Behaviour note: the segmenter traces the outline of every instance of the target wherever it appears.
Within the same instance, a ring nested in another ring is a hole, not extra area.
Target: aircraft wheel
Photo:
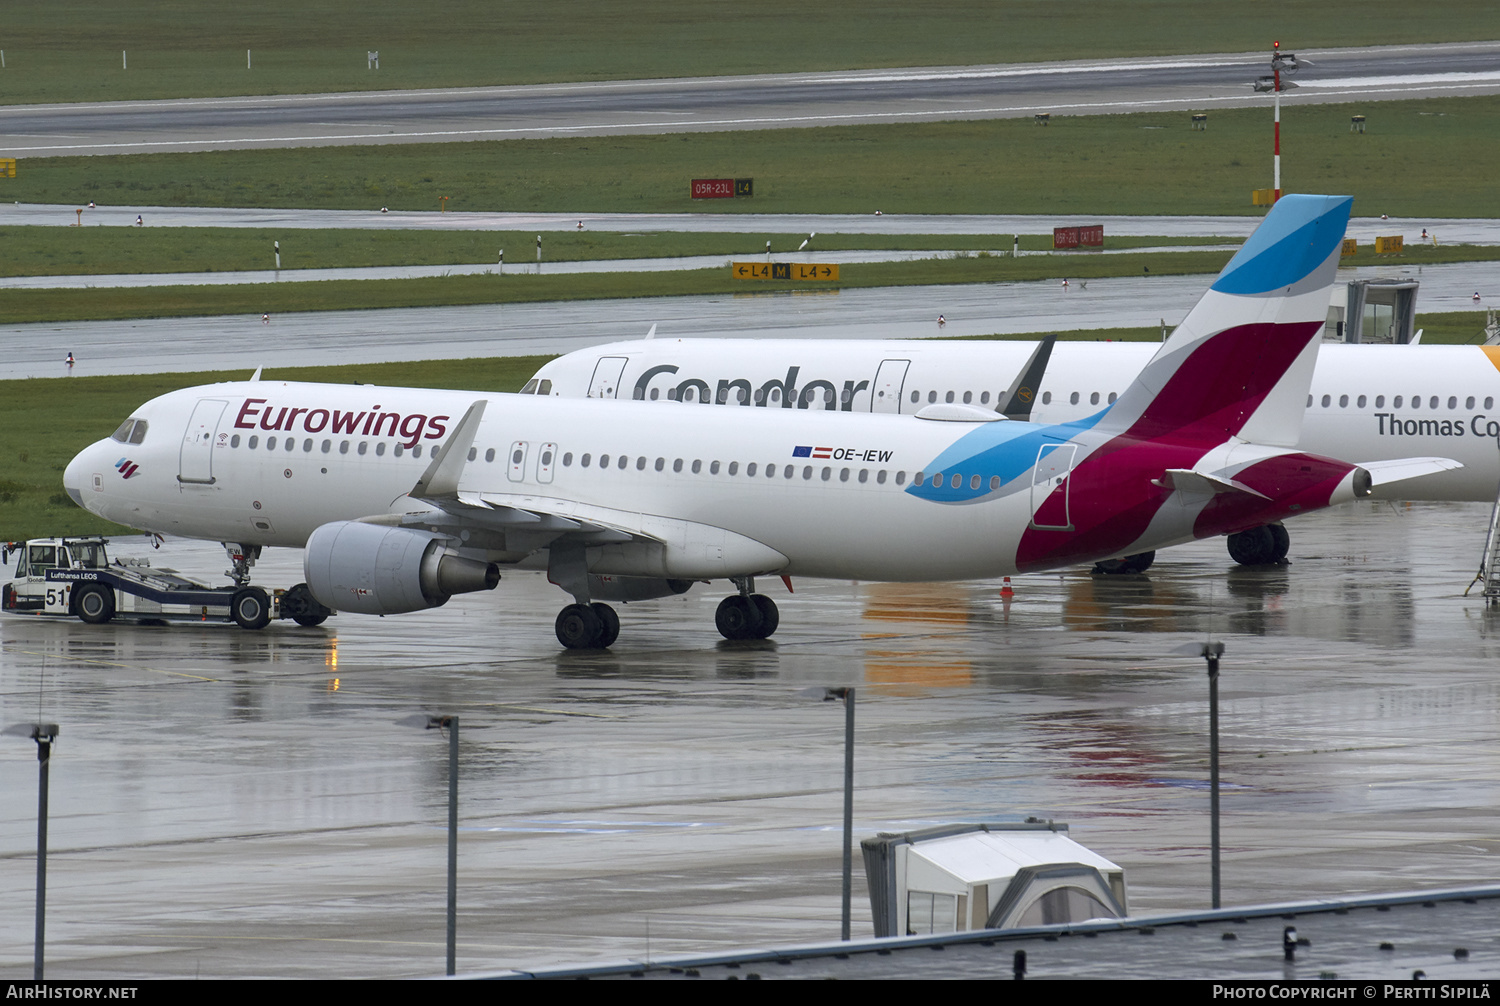
[[[1289,551],[1290,542],[1289,533],[1282,524],[1267,525],[1274,541],[1273,562],[1284,562]]]
[[[1229,535],[1227,545],[1230,557],[1237,563],[1244,565],[1260,565],[1276,562],[1276,542],[1270,526],[1265,525]]]
[[[595,645],[599,648],[608,648],[617,640],[620,630],[620,622],[617,614],[611,606],[601,603],[593,603],[590,608],[600,621],[601,627],[599,635]]]
[[[115,614],[116,607],[113,589],[101,584],[87,584],[74,591],[73,600],[75,610],[81,620],[89,624],[103,624],[109,622]]]
[[[1111,575],[1142,574],[1154,564],[1155,551],[1149,551],[1114,559],[1101,561],[1094,565],[1092,572],[1098,574]]]
[[[732,595],[723,599],[717,609],[715,619],[717,629],[724,638],[731,640],[739,640],[755,638],[761,622],[761,613],[758,607],[747,597],[740,595]]]
[[[331,610],[317,601],[306,583],[299,583],[288,589],[282,597],[281,608],[283,615],[291,618],[300,625],[307,627],[313,627],[321,624],[332,614]]]
[[[235,592],[231,600],[230,611],[233,621],[243,629],[256,630],[263,628],[271,622],[271,602],[265,591],[257,587],[244,587]]]
[[[555,632],[560,643],[567,649],[590,649],[599,647],[598,641],[603,630],[600,618],[589,605],[571,604],[562,609],[555,622]]]
[[[755,593],[750,599],[756,607],[760,616],[760,625],[751,638],[763,639],[768,638],[775,633],[779,625],[779,610],[774,601],[767,596]]]

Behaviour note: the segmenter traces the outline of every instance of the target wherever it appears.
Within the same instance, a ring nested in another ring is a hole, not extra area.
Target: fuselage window
[[[654,401],[659,400],[659,396],[660,392],[658,388],[651,388],[649,395],[650,400]]]
[[[1331,396],[1326,394],[1321,397],[1321,406],[1324,408],[1328,408],[1331,403]]]
[[[789,480],[793,477],[795,470],[795,466],[789,464],[785,466],[784,473],[784,477]]]
[[[1422,408],[1422,401],[1420,396],[1412,396],[1410,406],[1413,410]],[[1399,395],[1398,400],[1399,402]]]
[[[1042,398],[1043,404],[1050,404],[1052,399],[1052,393],[1049,391],[1043,393]]]
[[[951,481],[951,488],[957,489],[961,487],[962,481],[962,476],[959,474],[953,474]]]
[[[580,459],[580,465],[584,468],[589,468],[591,461],[591,455],[588,453],[584,453]]]
[[[278,437],[268,437],[266,441],[266,447],[267,451],[276,449]]]
[[[847,467],[840,470],[840,482],[847,482],[850,475],[850,471]]]
[[[294,450],[296,445],[294,437],[288,437],[284,439],[285,450],[289,452]]]
[[[970,483],[970,489],[975,490],[979,489],[981,482],[981,478],[978,474],[971,476]]]
[[[841,396],[841,400],[843,404],[847,404],[851,402],[853,397],[853,391],[848,387],[843,389]],[[743,392],[741,392],[741,400],[743,400]]]
[[[1075,391],[1070,396],[1070,404],[1076,405],[1079,404],[1080,398],[1080,393]]]
[[[384,442],[378,442],[375,447],[375,454],[378,456],[384,456],[386,446]]]
[[[599,467],[602,469],[607,469],[610,465],[610,456],[606,454],[601,454],[599,458]]]
[[[1314,400],[1313,395],[1309,394],[1306,405],[1310,409],[1313,405]]]
[[[543,379],[538,389],[537,394],[542,395],[550,395],[552,391],[552,382],[548,379]]]
[[[710,474],[717,475],[720,469],[720,462],[716,460],[711,462],[709,470]]]
[[[1367,397],[1364,395],[1359,395],[1356,400],[1356,407],[1362,409],[1366,407],[1367,401]]]
[[[919,487],[925,483],[925,473],[919,470],[913,477],[913,485]],[[898,475],[898,484],[900,484],[900,475]]]
[[[1347,408],[1349,400],[1347,394],[1345,394],[1340,396],[1339,401],[1339,408]]]
[[[131,433],[129,442],[133,445],[138,445],[142,443],[145,438],[147,432],[148,426],[147,422],[143,420],[138,420]]]
[[[654,465],[655,471],[662,472],[665,467],[665,459],[659,456],[655,461]]]
[[[533,394],[537,387],[539,381],[535,378],[531,378],[524,386],[520,393],[521,394]]]
[[[905,471],[898,471],[895,476],[895,483],[899,486],[904,484],[905,480]]]
[[[754,477],[757,472],[757,463],[751,462],[746,465],[746,473],[747,477]]]
[[[1001,480],[999,476],[991,476],[989,483],[989,487],[991,491],[998,490],[1001,484]]]
[[[684,465],[683,459],[678,458],[673,461],[673,469],[674,473],[681,473]]]
[[[929,404],[936,402],[937,392],[934,390],[928,392],[928,400]]]
[[[1376,396],[1374,404],[1376,408],[1384,408],[1385,402],[1385,398],[1382,394],[1378,396]]]
[[[330,453],[332,445],[331,440],[326,439],[321,442],[321,452],[325,454]]]
[[[1448,406],[1447,406],[1449,410],[1455,410],[1457,407],[1457,396],[1450,396],[1448,402]]]
[[[412,448],[412,455],[419,458],[423,455],[423,445],[418,444]]]
[[[247,439],[247,447],[252,450],[257,448],[259,437],[253,435]]]
[[[562,458],[562,465],[565,467],[571,467],[573,460],[573,456],[571,452],[565,452]]]
[[[1395,396],[1392,401],[1392,408],[1398,409],[1402,408],[1403,396]]]
[[[363,441],[359,443],[357,450],[358,455],[362,456],[367,455],[368,443]]]
[[[811,480],[813,472],[812,466],[804,466],[803,475],[804,480]]]
[[[728,464],[727,470],[728,475],[733,476],[738,475],[739,463],[734,461],[733,461]]]
[[[869,469],[861,469],[858,475],[858,481],[863,484],[868,482],[869,474]]]
[[[920,392],[915,390],[911,392],[911,402],[915,403],[919,402],[920,398]]]
[[[637,458],[636,467],[637,471],[644,471],[648,463],[648,459],[644,456]]]
[[[477,448],[471,446],[468,451],[467,455],[467,459],[470,463],[476,460],[478,453]]]
[[[955,394],[954,392],[950,390],[946,394],[945,399],[946,403],[953,403]]]
[[[346,440],[340,442],[339,454],[343,455],[347,455],[350,446],[350,442]]]
[[[1090,394],[1090,405],[1098,405],[1100,401],[1100,394],[1097,392],[1095,392]]]
[[[980,404],[988,404],[990,396],[990,393],[987,391],[983,391],[980,396]]]
[[[494,447],[486,450],[485,457],[485,462],[493,462],[496,454]],[[587,463],[585,460],[585,466]]]
[[[1465,409],[1473,409],[1475,405],[1475,398],[1472,396],[1467,396],[1465,403]]]
[[[1118,396],[1117,393],[1111,392],[1107,398],[1107,403],[1112,404],[1116,401]]]
[[[395,444],[393,450],[394,457],[402,457],[405,452],[403,445],[399,444]]]
[[[1436,410],[1439,406],[1439,396],[1432,396],[1429,401],[1429,408]]]
[[[971,404],[973,395],[971,391],[965,391],[963,394],[963,398],[962,400],[964,404]]]
[[[230,444],[231,448],[237,448],[240,443],[240,435],[236,434],[231,437]]]
[[[303,447],[304,453],[309,453],[312,451],[314,442],[311,438],[304,439]]]
[[[1484,400],[1483,408],[1488,409],[1493,408],[1494,401],[1493,397],[1487,396]]]
[[[878,470],[876,477],[876,482],[881,485],[885,484],[887,474],[886,470]]]
[[[622,455],[618,457],[617,466],[618,470],[624,470],[628,467],[629,460],[628,456]]]

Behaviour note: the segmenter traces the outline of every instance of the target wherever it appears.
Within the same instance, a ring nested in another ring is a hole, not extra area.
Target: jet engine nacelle
[[[686,593],[694,581],[685,579],[621,576],[605,576],[590,574],[588,578],[589,593],[592,600],[629,602],[648,600]]]
[[[495,588],[500,578],[497,565],[456,555],[445,546],[446,537],[432,532],[351,521],[325,523],[314,531],[305,545],[304,570],[307,584],[317,601],[337,611],[377,614],[394,614],[441,606],[454,594]]]

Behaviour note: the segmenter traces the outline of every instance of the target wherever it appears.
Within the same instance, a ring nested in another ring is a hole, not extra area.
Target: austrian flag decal
[[[829,447],[795,446],[792,457],[799,458],[809,457],[815,459],[827,459],[831,458],[833,449]]]

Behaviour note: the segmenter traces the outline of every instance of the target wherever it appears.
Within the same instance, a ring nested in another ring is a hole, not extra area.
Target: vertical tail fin
[[[1098,430],[1147,439],[1167,438],[1205,444],[1218,444],[1234,438],[1275,446],[1296,445],[1316,357],[1315,338],[1324,322],[1353,199],[1342,196],[1288,195],[1279,200],[1191,312],[1099,424]]]

